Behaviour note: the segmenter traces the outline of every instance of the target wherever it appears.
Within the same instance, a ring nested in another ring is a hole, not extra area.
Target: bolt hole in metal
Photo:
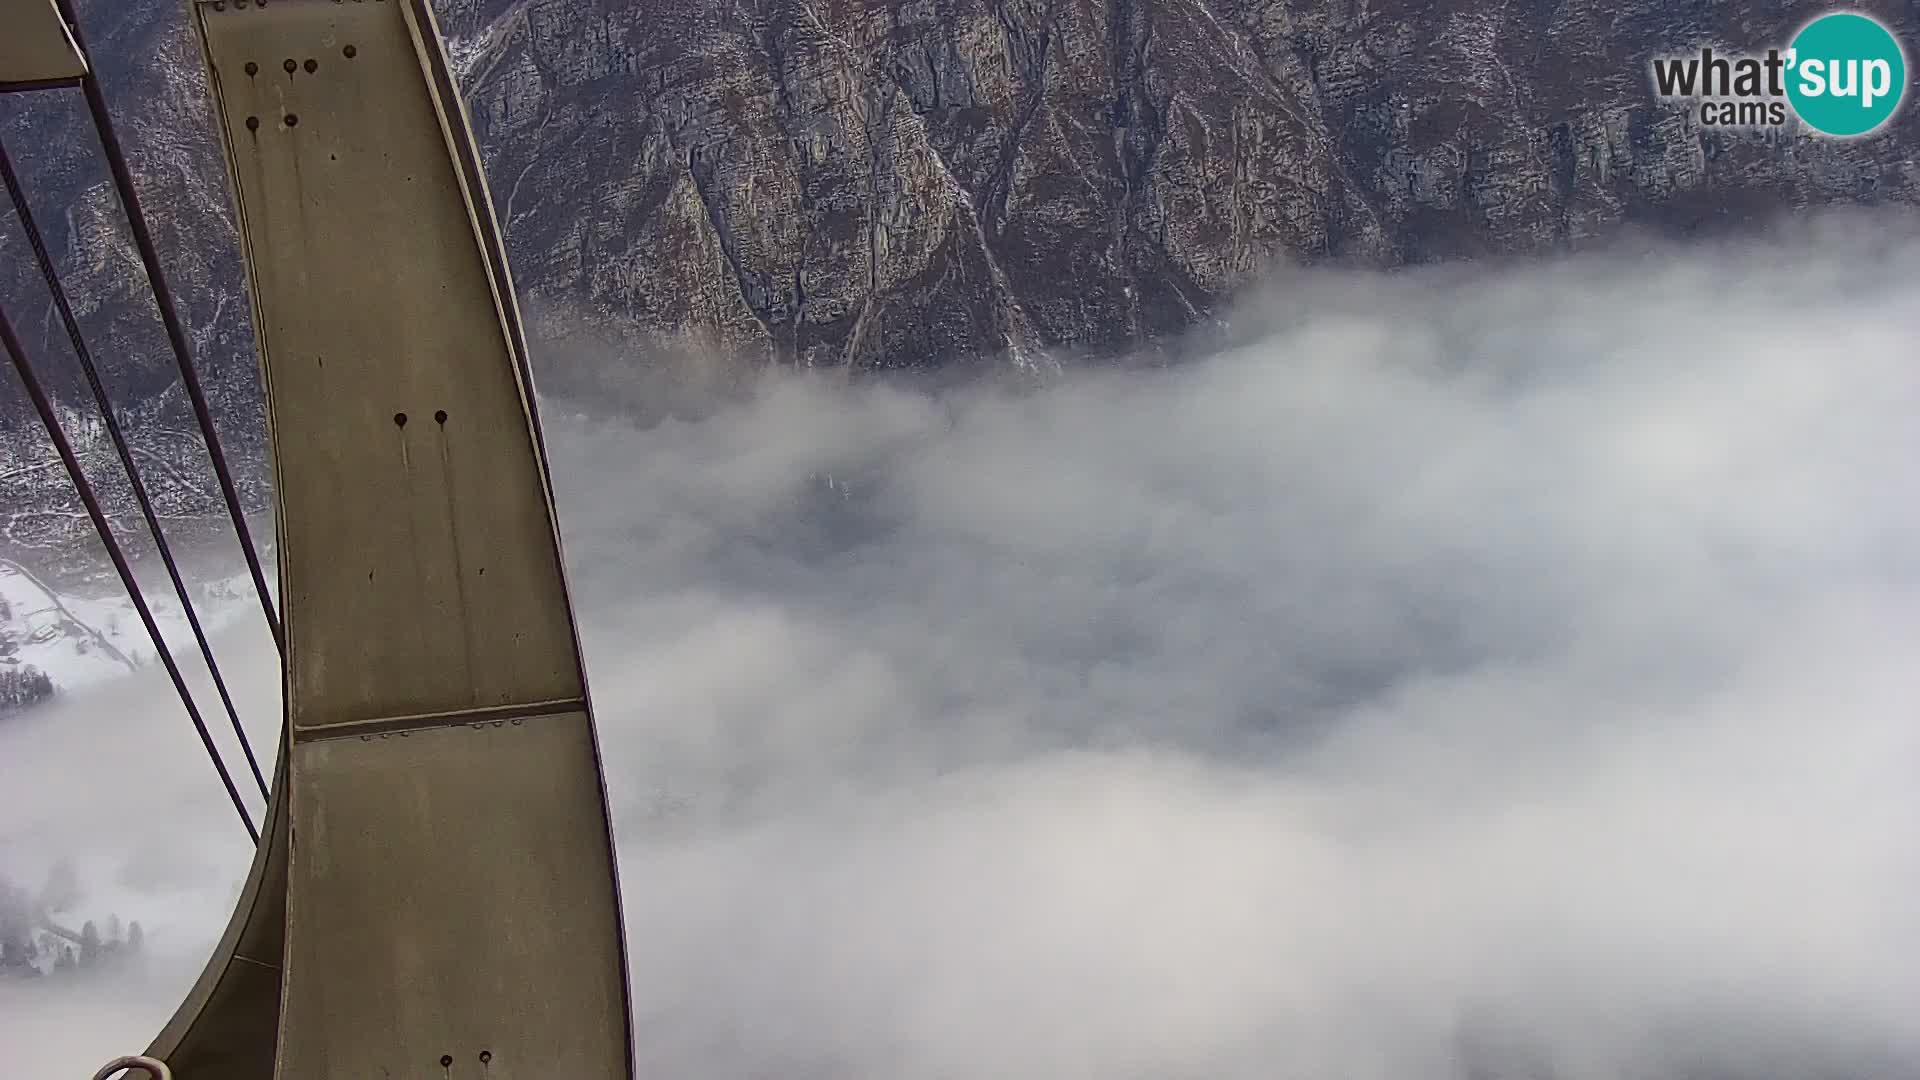
[[[291,74],[295,72],[298,66],[297,62],[293,58],[288,58],[283,61],[283,68],[287,73]]]
[[[434,418],[437,424],[444,426],[448,420],[448,414],[445,409],[435,411]]]
[[[408,420],[407,414],[403,412],[394,413],[393,421],[397,427],[404,427]]]
[[[249,131],[257,131],[260,125],[259,117],[255,116],[248,116],[245,121],[245,125]]]
[[[346,58],[351,59],[357,55],[357,49],[354,45],[348,44],[343,49],[343,54]]]
[[[442,1055],[439,1061],[440,1065],[444,1068],[449,1068],[453,1061],[453,1057],[450,1055]]]
[[[298,125],[298,115],[290,113],[285,116],[284,121],[285,125],[290,128]]]
[[[250,77],[258,75],[259,68],[257,63],[250,61],[246,63],[244,70],[246,74]]]
[[[304,64],[304,70],[310,74],[316,72],[318,65],[316,59],[308,58]]]

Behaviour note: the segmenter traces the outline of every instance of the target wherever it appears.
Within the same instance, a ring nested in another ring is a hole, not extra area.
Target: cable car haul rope
[[[25,194],[4,145],[0,145],[0,182],[4,182],[16,216],[26,236],[76,356],[150,534],[162,560],[247,763],[263,798],[268,795],[267,785],[207,639],[199,617],[118,420],[107,391],[77,323],[65,289],[30,210]]]
[[[4,305],[0,305],[0,340],[73,483],[102,542],[189,715],[191,721],[251,839],[257,844],[260,834],[248,814],[240,794],[145,599],[143,591],[113,533],[108,520],[67,439],[52,402],[28,361]]]
[[[33,77],[22,79],[0,69],[0,92],[51,92],[79,88],[146,273],[150,289],[267,623],[278,648],[284,653],[282,629],[196,367],[93,65],[87,59],[85,40],[69,0],[11,0],[5,13],[10,25],[17,24],[21,53],[3,59]],[[0,146],[0,179],[63,326],[135,500],[166,571],[249,770],[263,799],[269,794],[267,780],[249,740],[103,380],[75,316],[66,289],[31,210],[27,192],[4,146]],[[1,303],[0,331],[10,363],[18,375],[187,712],[188,716],[250,837],[257,843],[260,835],[164,637],[105,512],[60,423],[57,412]]]

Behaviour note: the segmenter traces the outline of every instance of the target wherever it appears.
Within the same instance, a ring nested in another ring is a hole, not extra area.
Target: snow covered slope
[[[54,693],[118,677],[157,659],[156,651],[125,592],[97,597],[61,595],[20,564],[0,558],[0,677],[27,684],[33,672],[44,673]],[[194,602],[203,626],[210,635],[251,611],[255,598],[245,575],[202,583],[195,587]],[[170,650],[186,664],[196,651],[191,632],[177,599],[164,581],[144,583],[146,595]]]

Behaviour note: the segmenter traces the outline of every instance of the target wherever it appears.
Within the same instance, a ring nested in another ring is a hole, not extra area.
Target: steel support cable
[[[118,197],[124,210],[183,381],[266,618],[278,649],[284,654],[283,629],[274,607],[236,488],[224,455],[208,402],[194,366],[191,351],[113,124],[72,0],[54,0],[80,54],[88,63],[81,84],[97,135],[110,168]]]
[[[48,252],[4,145],[0,145],[0,183],[4,183],[17,217],[29,243],[99,409],[106,430],[128,478],[134,496],[168,574],[248,766],[264,799],[269,790],[197,613],[127,441],[116,418],[113,405],[74,316],[66,292]]]
[[[3,307],[0,307],[0,341],[22,382],[95,527],[181,699],[209,757],[252,840],[257,844],[260,836],[245,808],[244,802],[146,602],[142,590],[111,530],[109,523],[65,435],[53,405],[25,357],[25,352]]]

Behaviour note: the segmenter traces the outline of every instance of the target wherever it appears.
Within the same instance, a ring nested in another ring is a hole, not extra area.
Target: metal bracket
[[[51,0],[0,0],[0,25],[7,29],[0,36],[0,93],[74,85],[88,70],[88,65],[65,21]]]

